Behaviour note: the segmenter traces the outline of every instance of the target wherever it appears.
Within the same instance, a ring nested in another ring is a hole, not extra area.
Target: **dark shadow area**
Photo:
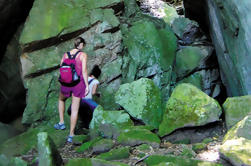
[[[197,143],[202,142],[205,138],[209,138],[221,136],[225,134],[225,132],[224,125],[222,121],[217,121],[219,122],[214,122],[207,124],[203,126],[193,127],[186,127],[178,129],[174,131],[168,135],[163,137],[162,140],[168,141],[172,143],[188,143],[186,144]]]
[[[12,0],[14,1],[6,0],[1,0],[0,3],[0,23],[1,21],[0,28],[1,35],[0,42],[0,64],[6,49],[6,47],[10,41],[20,25],[25,21],[32,7],[34,0]]]
[[[209,32],[209,23],[207,17],[206,5],[206,1],[204,0],[183,0],[183,2],[185,10],[185,17],[189,18],[189,19],[197,21],[199,23],[200,27],[207,35],[207,37],[210,37]]]

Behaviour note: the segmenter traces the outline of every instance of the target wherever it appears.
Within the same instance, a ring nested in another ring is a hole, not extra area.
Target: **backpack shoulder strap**
[[[71,55],[70,52],[67,52],[68,58],[71,59]]]
[[[76,55],[73,55],[72,59],[75,59],[78,54],[80,51],[78,51],[74,54]]]
[[[89,86],[94,79],[93,77],[92,79],[88,81]]]

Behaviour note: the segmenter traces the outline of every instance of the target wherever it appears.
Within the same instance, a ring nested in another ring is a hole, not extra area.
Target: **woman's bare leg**
[[[76,97],[72,95],[72,99],[71,112],[71,116],[70,131],[70,136],[74,136],[74,132],[78,117],[78,113],[80,102],[80,98],[78,97]]]
[[[64,117],[65,105],[65,101],[67,98],[60,92],[58,104],[58,108],[59,112],[60,122],[61,124],[64,123]]]

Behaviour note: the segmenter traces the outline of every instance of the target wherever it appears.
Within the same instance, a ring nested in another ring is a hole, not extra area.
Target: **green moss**
[[[177,75],[177,77],[182,77],[186,75],[192,71],[196,68],[200,66],[201,62],[209,55],[212,49],[210,48],[212,47],[195,47],[189,46],[182,49],[177,52],[176,57],[175,71]]]
[[[234,139],[242,137],[246,139],[247,139],[251,140],[251,136],[249,132],[250,131],[251,123],[251,115],[250,115],[248,116],[247,116],[242,120],[233,126],[227,133],[224,137],[223,142],[225,142],[225,141]]]
[[[64,162],[63,161],[59,153],[56,148],[56,146],[49,136],[47,132],[41,132],[37,134],[37,142],[38,148],[39,160],[39,164],[44,165],[60,165]]]
[[[111,139],[102,139],[98,141],[93,143],[91,149],[92,147],[92,152],[98,154],[96,153],[101,153],[106,152],[113,148],[114,144],[113,140]]]
[[[196,152],[198,152],[207,148],[207,145],[204,143],[197,143],[193,145],[192,149]]]
[[[127,166],[129,165],[119,162],[107,161],[99,159],[93,158],[92,159],[92,164],[95,165],[110,166]]]
[[[30,149],[35,148],[36,148],[37,140],[37,135],[39,131],[38,129],[32,129],[22,134],[17,136],[10,139],[9,139],[0,145],[0,153],[4,154],[7,156],[16,156],[18,155],[27,153]],[[13,150],[14,149],[16,150]]]
[[[152,133],[148,130],[142,129],[134,129],[125,131],[119,135],[118,139],[118,143],[123,144],[121,145],[126,145],[133,146],[138,145],[143,143],[148,144],[155,147],[159,147],[160,141],[160,140],[157,135],[156,135]]]
[[[164,4],[164,8],[165,16],[163,18],[166,23],[170,25],[172,24],[175,19],[179,17],[177,12],[175,8],[170,6],[166,4]]]
[[[164,114],[162,122],[159,127],[159,136],[163,136],[170,133],[178,128],[189,126],[198,126],[206,124],[215,121],[219,120],[221,113],[221,108],[217,101],[207,95],[203,92],[197,88],[190,84],[183,83],[178,85],[174,90],[166,105],[166,111]]]
[[[174,163],[181,166],[199,166],[220,166],[221,164],[212,163],[198,160],[194,160],[181,157],[173,156],[163,156],[157,155],[153,155],[151,156],[145,160],[143,161],[145,162],[147,166],[153,166],[159,164],[163,162],[169,162]]]
[[[92,148],[93,144],[97,142],[102,139],[102,137],[98,137],[94,139],[84,143],[78,148],[75,150],[80,153],[86,151],[86,150],[90,150]]]
[[[26,21],[24,29],[21,36],[20,41],[23,44],[29,43],[33,41],[42,40],[46,39],[60,35],[65,34],[79,30],[90,25],[94,19],[90,20],[91,15],[93,17],[101,13],[95,9],[118,3],[121,1],[119,0],[107,0],[101,2],[97,0],[89,1],[91,0],[79,0],[74,3],[70,1],[64,0],[56,0],[54,1],[46,0],[44,1],[35,1],[29,15],[29,19]],[[117,26],[119,23],[118,19],[113,15],[113,10],[109,9],[103,9],[102,13],[102,17],[99,17],[100,21],[106,21],[109,25],[113,26]],[[42,16],[41,13],[45,13]]]
[[[151,150],[150,145],[146,144],[141,144],[143,145],[139,145],[137,148],[137,150],[144,151]]]
[[[92,159],[86,158],[73,158],[75,159],[70,159],[66,165],[67,166],[84,166],[82,165],[87,166],[93,166],[91,160]]]
[[[230,140],[226,140],[222,146],[220,148],[220,153],[224,155],[230,162],[236,165],[251,165],[251,159],[250,161],[251,151],[251,140],[249,140],[241,137],[239,138],[232,139]]]
[[[172,28],[175,33],[175,34],[179,36],[179,38],[182,38],[184,33],[187,31],[188,27],[192,25],[198,27],[199,27],[198,23],[196,23],[196,22],[184,17],[177,17],[179,18],[175,18],[172,24]]]
[[[97,156],[96,158],[106,160],[117,160],[129,158],[130,153],[129,150],[130,150],[129,147],[120,147],[122,148],[113,149],[108,152],[104,153],[103,153]]]
[[[114,132],[118,133],[120,128],[131,126],[133,125],[133,123],[128,114],[123,111],[107,111],[102,108],[103,107],[99,105],[95,110],[93,116],[93,118],[90,124],[90,130],[101,135],[105,135],[103,134],[109,135],[113,135],[114,133],[112,132]]]
[[[228,129],[229,129],[234,125],[241,120],[250,113],[251,113],[251,108],[250,110],[251,104],[251,96],[249,95],[250,96],[233,97],[229,98],[224,102],[223,107],[225,114],[226,124]]]
[[[199,73],[201,72],[197,72],[193,74],[188,77],[183,79],[176,84],[185,83],[189,83],[197,87],[198,89],[203,90],[203,78],[201,74]]]
[[[213,139],[211,138],[206,138],[204,139],[203,139],[202,143],[207,144],[213,141]]]
[[[82,143],[87,141],[89,138],[89,136],[87,135],[75,135],[73,138],[73,142],[78,142]]]
[[[160,90],[154,84],[152,80],[146,78],[142,78],[140,79],[129,84],[129,83],[121,85],[115,96],[116,103],[120,104],[130,115],[137,119],[142,120],[145,124],[155,127],[153,128],[158,128],[158,126],[161,120],[162,112],[162,105],[161,101]]]
[[[36,149],[37,147],[37,134],[40,132],[47,132],[50,136],[56,145],[57,147],[61,147],[65,142],[68,134],[68,131],[57,131],[53,128],[49,127],[44,126],[46,127],[32,128],[31,128],[27,131],[6,141],[0,145],[0,154],[2,153],[9,157],[12,156],[17,156],[25,154],[30,150],[32,149]]]

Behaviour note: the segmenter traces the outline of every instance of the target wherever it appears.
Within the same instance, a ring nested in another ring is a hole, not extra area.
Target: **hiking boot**
[[[54,125],[54,128],[58,130],[64,130],[66,128],[65,125],[66,124],[62,124],[58,123]]]

